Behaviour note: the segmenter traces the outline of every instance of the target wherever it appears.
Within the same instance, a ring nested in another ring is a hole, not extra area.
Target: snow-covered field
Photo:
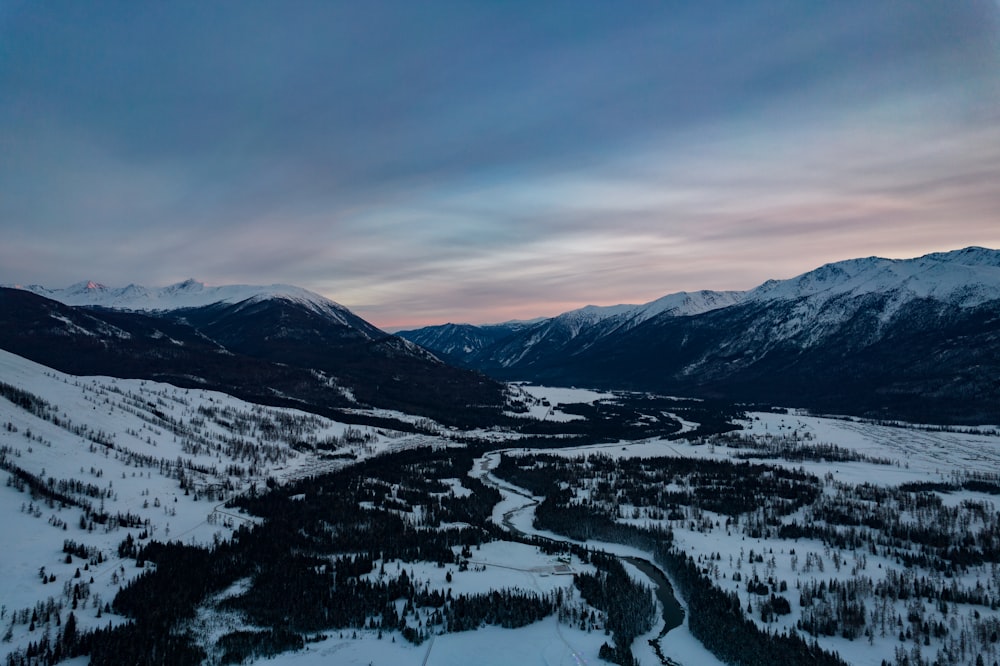
[[[106,607],[120,587],[140,572],[131,558],[118,558],[118,545],[129,535],[141,543],[150,538],[209,545],[252,517],[223,508],[227,498],[274,483],[331,470],[380,453],[425,445],[454,446],[442,428],[439,436],[410,434],[344,424],[295,410],[260,407],[217,392],[184,389],[149,381],[67,376],[0,350],[0,383],[44,400],[28,409],[0,396],[0,450],[9,481],[0,488],[0,518],[10,546],[0,551],[0,634],[0,658],[58,630],[55,612],[64,620],[71,608],[81,629],[120,622]],[[726,460],[753,454],[755,462],[808,472],[823,480],[826,495],[857,484],[891,487],[917,482],[950,483],[978,474],[1000,474],[1000,440],[995,427],[965,432],[876,424],[856,420],[761,412],[749,414],[737,436],[696,441],[653,439],[544,451],[569,458],[596,452],[616,459],[678,457]],[[607,635],[550,618],[519,629],[484,627],[476,631],[439,635],[416,647],[393,632],[331,632],[302,651],[278,656],[273,663],[309,666],[316,664],[427,664],[594,663]],[[744,583],[751,576],[786,581],[795,611],[801,586],[866,578],[877,584],[891,574],[914,575],[889,555],[832,548],[815,539],[750,538],[739,529],[705,528],[707,524],[723,525],[727,517],[703,510],[696,521],[671,521],[676,542],[693,556],[720,554],[707,565],[718,586],[736,592],[744,606],[759,602]],[[493,542],[473,551],[467,571],[424,562],[402,565],[429,589],[467,594],[510,588],[575,595],[570,574],[588,567],[575,559],[568,567],[536,549],[513,542]],[[861,640],[821,635],[820,646],[838,651],[850,664],[875,665],[894,658],[897,647],[912,651],[912,642],[900,641],[894,617],[906,618],[913,609],[903,600],[866,607],[888,619],[889,629]],[[491,474],[500,457],[495,452],[480,459],[469,473],[500,489],[503,499],[494,509],[493,520],[524,532],[559,538],[533,528],[534,498]],[[521,385],[533,418],[576,418],[558,411],[558,405],[612,398],[611,393]],[[920,612],[957,632],[992,618],[1000,625],[997,610],[953,602],[941,610],[930,605]],[[691,634],[686,621],[661,641],[665,656],[687,665],[719,663]],[[1000,598],[1000,574],[990,564],[972,567],[955,578],[919,570],[936,585],[982,586]],[[860,460],[783,459],[780,452],[825,444],[862,456]],[[995,516],[995,496],[981,490],[937,492],[946,507],[985,506]],[[632,645],[641,664],[659,663],[646,640],[657,635],[663,622]],[[794,630],[797,612],[766,622],[753,618],[766,631]],[[622,523],[654,524],[638,507],[621,504]],[[501,448],[518,446],[512,433],[484,431]],[[649,555],[614,543],[590,544],[620,555]],[[57,501],[24,481],[26,475],[67,500]],[[932,640],[922,655],[931,660],[941,645]],[[469,491],[456,479],[450,484],[457,497]],[[86,551],[86,557],[64,552],[64,540],[75,551]],[[434,432],[435,425],[423,420],[421,431]],[[697,424],[683,422],[685,432]]]
[[[470,664],[485,666],[509,666],[513,664],[577,664],[602,663],[595,658],[583,655],[596,655],[602,643],[608,639],[600,632],[587,632],[559,623],[555,617],[548,618],[519,629],[508,629],[489,626],[476,631],[438,635],[419,646],[386,637],[379,639],[371,635],[335,637],[309,645],[302,651],[282,654],[267,662],[291,666],[378,665],[464,666]]]
[[[616,459],[671,458],[733,459],[740,455],[769,453],[751,461],[811,473],[823,480],[829,495],[861,484],[894,488],[904,483],[945,483],[1000,473],[1000,438],[992,427],[953,431],[934,428],[880,425],[855,419],[825,418],[798,414],[750,413],[737,437],[718,439],[717,443],[674,441],[656,439],[539,451],[511,448],[517,456],[538,453],[574,458],[596,453]],[[835,549],[817,539],[750,538],[742,529],[721,528],[728,516],[700,510],[681,521],[621,518],[621,522],[650,526],[659,522],[673,529],[675,542],[693,557],[702,556],[718,586],[738,593],[743,607],[757,607],[762,598],[747,590],[746,581],[752,578],[787,582],[794,612],[763,622],[758,614],[749,614],[765,631],[794,631],[799,613],[799,590],[810,584],[847,583],[865,579],[876,585],[891,575],[922,579],[935,588],[981,589],[1000,595],[1000,579],[996,565],[971,566],[960,576],[901,564],[896,557],[861,550]],[[980,631],[977,627],[1000,626],[1000,615],[993,607],[955,602],[936,609],[933,603],[910,600],[867,600],[868,619],[878,628],[873,636],[850,639],[838,636],[818,636],[821,647],[838,652],[849,664],[877,666],[884,659],[892,663],[900,646],[913,661],[915,641],[898,639],[916,612],[928,622],[946,624],[952,636]],[[473,473],[492,481],[504,494],[504,501],[496,507],[493,519],[529,533],[540,533],[532,526],[533,503],[522,490],[489,474],[499,460],[498,454],[486,454]],[[808,445],[833,445],[865,457],[861,461],[787,460],[769,454]],[[663,640],[664,653],[682,663],[711,663],[712,656],[694,651],[684,625]],[[945,507],[984,507],[995,516],[997,497],[984,491],[936,492]],[[946,650],[945,642],[933,639],[921,647],[921,658],[932,661]],[[623,517],[642,508],[619,502],[615,507]],[[976,654],[970,653],[963,659],[951,653],[952,663],[973,663]],[[600,545],[612,552],[629,555],[629,549],[613,544]],[[987,640],[987,664],[999,655]],[[633,647],[639,657],[643,648],[638,640]],[[807,520],[801,512],[793,517]],[[707,557],[718,552],[716,560]]]
[[[508,416],[546,421],[564,422],[584,419],[579,415],[567,413],[559,409],[562,405],[583,403],[590,404],[598,400],[614,398],[613,394],[585,389],[552,387],[540,386],[519,383],[510,385],[511,390],[515,395],[519,394],[526,411],[516,412],[507,412]]]
[[[0,491],[0,520],[8,547],[0,549],[0,633],[9,633],[0,644],[0,657],[38,639],[41,632],[56,632],[55,620],[31,631],[30,616],[37,606],[61,607],[63,620],[73,605],[73,587],[81,583],[87,596],[74,612],[81,630],[119,620],[105,609],[120,587],[138,573],[133,560],[118,558],[117,547],[129,534],[141,544],[147,538],[205,544],[224,538],[249,517],[223,508],[226,499],[254,487],[263,490],[269,477],[280,481],[342,467],[350,461],[425,442],[430,438],[339,423],[296,410],[261,407],[218,392],[183,389],[150,381],[68,376],[0,350],[0,382],[45,400],[44,418],[0,397],[0,446],[7,469]],[[53,501],[15,481],[14,467],[72,499],[74,505]],[[323,443],[327,450],[305,453],[292,446],[298,442]],[[90,553],[86,559],[63,552],[67,539]],[[115,520],[119,514],[131,516],[131,528]],[[102,524],[96,517],[103,514],[112,517]]]
[[[0,630],[7,633],[0,645],[1,658],[44,636],[57,637],[60,623],[72,611],[81,630],[123,622],[107,607],[119,589],[140,572],[132,558],[118,558],[118,546],[130,535],[140,544],[151,538],[203,545],[225,538],[249,516],[224,508],[225,499],[254,488],[263,490],[270,477],[279,482],[336,469],[356,460],[414,446],[454,446],[448,439],[343,424],[296,410],[262,407],[216,392],[181,388],[150,381],[66,375],[0,350],[0,382],[45,401],[36,414],[0,397],[0,444],[9,466],[6,477],[15,478],[15,467],[50,486],[78,488],[67,493],[80,506],[52,501],[12,481],[0,488],[0,518],[10,546],[0,551]],[[609,638],[601,631],[585,631],[552,617],[519,630],[486,627],[474,632],[438,636],[417,647],[397,636],[366,632],[309,643],[305,651],[277,656],[278,663],[423,664],[511,663],[512,654],[543,663],[586,663]],[[560,588],[573,596],[572,571],[591,570],[577,561],[567,567],[535,549],[511,542],[494,542],[474,551],[469,571],[451,570],[452,583],[445,582],[447,572],[430,563],[413,563],[413,574],[431,586],[461,594],[515,588],[544,593]],[[576,403],[599,398],[601,393],[558,389],[558,399]],[[92,521],[97,513],[132,515],[135,526]],[[208,637],[235,619],[201,616]],[[378,412],[434,430],[436,424],[400,413]],[[88,552],[87,559],[62,552],[65,539]],[[73,606],[74,586],[81,584],[86,595]],[[30,621],[33,611],[50,610],[47,623],[39,611],[37,627]],[[295,444],[302,442],[326,447],[315,452]],[[469,492],[455,479],[453,489],[458,496]],[[506,440],[510,434],[488,432],[493,439]]]

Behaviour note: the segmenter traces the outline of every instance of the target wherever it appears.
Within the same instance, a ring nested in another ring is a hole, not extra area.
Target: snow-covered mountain
[[[122,287],[111,287],[92,281],[83,281],[64,288],[51,289],[40,285],[2,285],[9,288],[20,288],[70,306],[86,306],[145,312],[163,312],[182,309],[196,308],[217,304],[233,304],[276,299],[290,301],[338,319],[350,310],[327,298],[303,288],[290,285],[276,284],[263,286],[245,285],[208,286],[194,279],[188,280],[164,287],[151,288],[133,284]]]
[[[494,344],[526,328],[528,324],[517,322],[502,324],[477,326],[473,325],[449,323],[441,325],[424,327],[419,329],[398,331],[396,335],[428,350],[433,350],[434,354],[447,361],[460,363],[470,355]]]
[[[743,292],[698,291],[671,294],[641,305],[627,304],[608,306],[588,306],[529,324],[522,323],[479,326],[446,324],[409,331],[400,331],[400,335],[454,362],[467,364],[470,358],[475,357],[474,365],[496,365],[509,367],[529,359],[565,352],[576,353],[608,335],[627,330],[655,316],[687,316],[702,313],[736,303],[743,297]]]
[[[498,377],[603,387],[646,389],[751,400],[766,400],[845,411],[884,410],[917,412],[921,409],[942,409],[956,418],[978,418],[988,412],[1000,421],[1000,389],[993,378],[1000,375],[1000,250],[972,247],[909,259],[862,258],[832,263],[788,280],[771,280],[748,292],[704,292],[672,294],[642,306],[589,307],[559,315],[465,356],[464,364]]]
[[[383,331],[333,301],[296,287],[209,287],[190,281],[158,290],[134,286],[115,289],[84,283],[62,290],[42,288],[0,288],[0,347],[66,372],[148,378],[191,386],[206,386],[261,402],[302,401],[321,411],[339,407],[373,406],[447,420],[464,413],[469,396],[478,406],[503,404],[503,387],[477,373],[450,367],[422,348]]]
[[[745,295],[744,302],[764,305],[793,304],[782,325],[773,330],[772,343],[795,338],[804,346],[820,343],[823,337],[865,309],[875,315],[869,335],[875,336],[909,305],[922,301],[968,310],[1000,299],[1000,251],[971,247],[959,251],[932,254],[905,260],[872,257],[832,263],[788,280],[770,280]]]
[[[959,307],[973,307],[1000,298],[1000,251],[978,247],[970,247],[957,251],[934,253],[912,259],[890,259],[875,257],[848,260],[829,264],[787,280],[771,280],[747,293],[745,299],[760,302],[809,298],[815,303],[822,303],[841,296],[859,297],[864,295],[894,293],[893,303],[900,304],[912,299],[925,298],[949,302]]]

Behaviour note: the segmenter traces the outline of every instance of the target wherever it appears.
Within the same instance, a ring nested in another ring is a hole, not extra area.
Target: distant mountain
[[[219,304],[234,304],[252,300],[265,300],[277,298],[295,302],[329,314],[342,313],[353,316],[346,308],[320,295],[299,287],[278,284],[265,286],[239,285],[210,286],[193,279],[160,288],[150,288],[133,284],[115,289],[93,281],[83,281],[65,288],[52,289],[38,285],[1,285],[5,287],[22,289],[71,306],[86,306],[149,312],[157,312]]]
[[[532,322],[518,322],[477,326],[466,324],[448,324],[398,332],[401,336],[454,363],[468,367],[501,368],[520,366],[563,354],[571,355],[589,347],[606,336],[622,332],[658,315],[685,316],[706,312],[736,303],[744,296],[744,292],[699,291],[674,293],[642,305],[588,306],[553,317]]]
[[[623,333],[657,316],[672,317],[690,316],[730,305],[740,300],[740,292],[699,291],[692,293],[683,292],[669,295],[642,305],[589,306],[562,314],[519,331],[515,334],[473,355],[472,366],[486,368],[509,368],[529,366],[536,363],[547,363],[547,359],[574,356],[592,347],[603,339]]]
[[[772,280],[748,292],[674,294],[644,306],[586,307],[537,324],[467,355],[462,362],[496,377],[598,387],[657,391],[747,401],[763,401],[828,411],[917,420],[1000,422],[1000,251],[976,247],[904,260],[871,257],[829,264],[789,280]]]
[[[268,404],[308,403],[318,409],[378,407],[431,417],[453,425],[479,421],[475,411],[498,409],[504,400],[504,386],[480,374],[448,366],[432,354],[407,341],[384,332],[332,301],[297,287],[208,287],[191,281],[156,291],[133,285],[117,290],[86,282],[64,290],[1,288],[0,296],[0,347],[65,372],[154,379],[188,386],[209,387]],[[64,304],[61,300],[88,306]]]
[[[468,324],[458,324],[450,323],[411,330],[398,331],[396,335],[432,352],[437,356],[449,362],[462,364],[466,358],[528,327],[527,323],[513,322],[509,323],[477,326]]]

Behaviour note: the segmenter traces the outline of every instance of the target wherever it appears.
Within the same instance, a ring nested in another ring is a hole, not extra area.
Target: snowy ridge
[[[779,301],[809,300],[811,310],[817,311],[829,300],[845,296],[853,298],[872,294],[891,295],[895,306],[917,298],[948,302],[959,307],[974,307],[1000,298],[1000,251],[981,247],[969,247],[961,250],[935,253],[912,259],[891,259],[872,257],[835,262],[786,280],[770,280],[749,291],[701,291],[672,293],[642,305],[589,306],[561,314],[549,321],[561,321],[572,331],[616,317],[635,325],[662,314],[669,316],[692,316],[742,303],[754,302],[764,304]]]
[[[960,250],[935,253],[912,259],[861,258],[832,263],[787,280],[771,280],[750,291],[674,293],[640,306],[588,307],[566,313],[550,320],[550,324],[559,324],[562,333],[572,339],[596,325],[604,326],[603,337],[618,331],[626,331],[654,317],[692,316],[741,304],[758,304],[768,307],[786,303],[792,308],[777,321],[762,319],[758,326],[770,327],[767,344],[759,352],[782,340],[796,338],[803,347],[819,344],[862,310],[870,309],[877,314],[878,327],[870,331],[871,339],[907,305],[918,300],[929,300],[964,309],[1000,300],[1000,251],[978,247],[971,247]],[[546,337],[552,329],[545,329],[529,346]],[[517,363],[522,355],[504,364]]]
[[[536,326],[533,334],[525,346],[529,348],[547,339],[557,339],[561,345],[585,333],[591,334],[600,327],[601,333],[584,346],[590,346],[597,339],[619,330],[627,330],[647,320],[660,315],[681,317],[699,314],[737,303],[744,297],[744,292],[719,292],[705,290],[696,292],[680,292],[668,295],[642,305],[624,304],[609,306],[599,306],[591,305],[559,315]],[[503,365],[508,366],[523,358],[523,353],[514,359],[506,359]]]
[[[633,316],[636,324],[663,313],[672,316],[686,316],[695,315],[730,306],[740,302],[745,298],[745,292],[735,291],[721,291],[702,290],[694,292],[679,292],[662,297],[637,308]]]
[[[878,324],[868,332],[869,342],[878,339],[881,331],[906,306],[917,301],[926,300],[961,309],[973,308],[1000,299],[1000,251],[971,247],[962,250],[931,254],[916,258],[903,260],[872,257],[832,263],[788,280],[767,282],[746,294],[744,302],[772,306],[787,303],[791,309],[778,321],[763,320],[762,324],[770,326],[769,345],[795,338],[803,348],[820,344],[859,312],[866,310],[875,315]]]
[[[694,292],[679,292],[670,294],[641,305],[629,304],[622,304],[610,306],[599,306],[591,305],[559,315],[552,319],[563,321],[572,329],[595,324],[608,319],[618,318],[634,325],[658,315],[666,313],[671,316],[686,316],[699,314],[731,305],[739,302],[745,297],[745,292],[733,291],[722,292],[707,290]]]
[[[690,316],[722,308],[739,302],[744,296],[744,292],[718,292],[705,290],[696,292],[681,292],[669,295],[642,305],[623,304],[611,306],[597,306],[591,305],[559,315],[529,328],[516,344],[497,350],[493,358],[503,367],[509,368],[538,354],[551,354],[555,349],[578,353],[613,335],[627,331],[656,316],[675,317]]]
[[[137,311],[158,312],[206,306],[220,303],[235,304],[248,301],[253,302],[270,299],[284,299],[304,305],[316,312],[329,315],[347,312],[347,308],[318,294],[296,286],[277,284],[265,286],[241,285],[209,286],[192,278],[183,282],[160,288],[150,288],[133,284],[119,288],[113,288],[91,281],[80,282],[62,289],[51,289],[38,285],[8,285],[14,288],[20,288],[70,306],[94,306]]]
[[[831,263],[788,280],[771,280],[747,293],[746,300],[760,302],[809,298],[820,301],[846,295],[854,297],[869,294],[885,294],[895,292],[903,299],[926,298],[950,302],[960,307],[972,307],[1000,298],[1000,251],[976,247],[951,252],[935,253],[912,259],[889,259],[873,257]]]
[[[121,624],[125,618],[103,610],[104,602],[111,602],[122,585],[146,570],[118,554],[118,546],[128,535],[142,543],[143,537],[202,545],[231,536],[233,529],[257,519],[223,505],[227,499],[264,486],[269,476],[281,482],[338,469],[356,460],[425,444],[429,437],[342,423],[295,409],[261,406],[214,391],[181,388],[147,380],[65,374],[0,349],[0,456],[5,480],[29,473],[50,487],[61,487],[66,501],[55,503],[13,481],[0,485],[0,517],[10,545],[0,555],[4,578],[0,586],[7,636],[0,644],[0,660],[36,641],[51,628],[12,621],[12,613],[51,601],[62,609],[64,620],[71,607],[81,630]],[[139,517],[134,523],[93,522],[96,511]],[[91,561],[76,553],[69,559],[62,548],[68,538],[89,551]],[[275,437],[234,436],[234,424],[253,432],[264,425]],[[14,390],[41,399],[30,408],[9,398]],[[70,592],[74,583],[90,580],[79,606]],[[38,574],[40,566],[52,580],[42,581]]]

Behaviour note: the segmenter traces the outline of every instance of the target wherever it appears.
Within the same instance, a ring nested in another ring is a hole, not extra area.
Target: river
[[[632,555],[624,555],[608,551],[636,568],[652,582],[655,596],[660,603],[664,624],[658,636],[650,641],[654,651],[664,666],[680,666],[677,662],[664,656],[661,650],[659,643],[667,633],[683,623],[684,611],[674,594],[673,588],[663,571],[648,559]],[[544,539],[557,543],[585,545],[570,539],[563,539],[550,534],[526,533],[513,524],[513,515],[535,508],[538,502],[525,490],[507,482],[499,481],[489,473],[492,467],[491,463],[503,450],[487,452],[474,462],[473,470],[469,473],[480,478],[485,483],[492,486],[508,497],[515,495],[524,500],[503,513],[501,523],[504,528],[516,535]]]

